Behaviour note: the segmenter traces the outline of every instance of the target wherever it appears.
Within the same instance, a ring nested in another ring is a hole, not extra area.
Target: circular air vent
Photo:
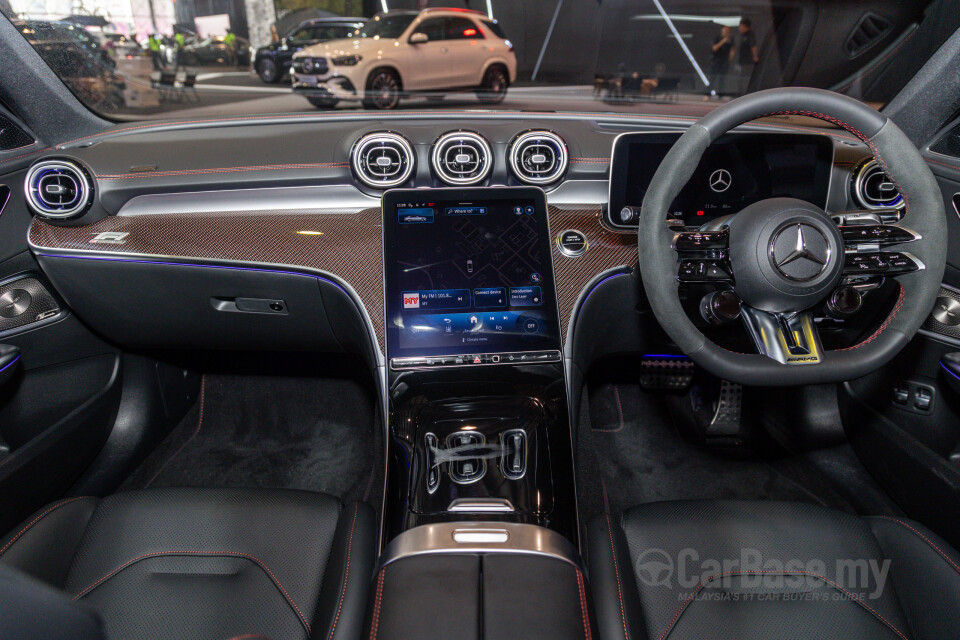
[[[904,207],[904,200],[894,184],[881,168],[875,160],[870,160],[855,170],[853,185],[853,196],[858,205],[866,209],[897,209]]]
[[[61,219],[72,217],[82,213],[92,204],[93,194],[90,177],[85,170],[73,162],[65,160],[43,160],[33,165],[26,175],[24,187],[27,202],[36,213],[45,217]]]
[[[384,132],[365,135],[355,144],[352,154],[352,166],[359,180],[368,186],[381,189],[397,186],[407,181],[414,171],[415,157],[412,147],[401,135]]]
[[[492,155],[490,146],[484,138],[477,134],[468,132],[452,132],[443,135],[434,144],[432,157],[433,167],[442,181],[451,185],[472,185],[483,181],[489,174],[492,168]]]
[[[544,185],[557,181],[565,172],[568,162],[568,155],[565,143],[560,137],[550,131],[531,131],[519,135],[512,144],[508,153],[512,170],[518,180],[527,184]]]

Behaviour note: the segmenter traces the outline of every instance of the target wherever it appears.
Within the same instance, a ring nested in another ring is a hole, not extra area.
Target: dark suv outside
[[[367,22],[365,18],[319,18],[306,21],[300,24],[278,42],[273,42],[256,50],[252,67],[263,82],[272,84],[281,80],[289,71],[294,53],[307,46],[330,40],[346,38]]]

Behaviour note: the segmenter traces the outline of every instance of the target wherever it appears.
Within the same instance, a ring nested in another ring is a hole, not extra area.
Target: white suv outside
[[[482,102],[492,104],[503,101],[508,87],[516,78],[516,57],[511,44],[498,24],[479,11],[463,9],[427,9],[419,12],[398,11],[379,14],[359,30],[356,38],[330,41],[305,48],[294,55],[291,76],[293,92],[303,94],[315,107],[331,108],[341,100],[361,100],[367,108],[392,109],[398,105],[402,94],[424,93],[435,96],[451,91],[474,90]]]

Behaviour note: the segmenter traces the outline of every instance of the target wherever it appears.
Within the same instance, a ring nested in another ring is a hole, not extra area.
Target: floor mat
[[[643,391],[636,382],[607,380],[592,385],[585,394],[578,440],[578,482],[581,486],[581,515],[586,519],[601,512],[605,505],[613,513],[644,503],[665,500],[712,499],[755,499],[806,502],[850,512],[895,513],[897,509],[879,491],[847,447],[804,455],[765,459],[733,458],[694,446],[681,438],[662,399],[655,393]],[[592,486],[591,476],[599,476],[601,487]],[[870,495],[872,500],[856,499],[854,495]]]
[[[180,486],[205,487],[240,487],[301,489],[327,493],[347,501],[357,499],[375,502],[382,484],[380,431],[376,426],[374,397],[359,383],[342,379],[207,375],[203,377],[201,399],[144,463],[125,481],[122,489]]]

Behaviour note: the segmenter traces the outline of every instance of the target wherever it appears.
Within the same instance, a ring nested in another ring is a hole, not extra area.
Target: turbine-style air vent
[[[527,184],[542,185],[550,184],[561,178],[567,168],[568,156],[566,145],[560,137],[550,131],[531,131],[519,135],[512,144],[508,153],[512,171],[518,180]]]
[[[440,137],[434,145],[432,156],[433,167],[440,179],[447,184],[459,186],[480,183],[489,175],[493,163],[491,149],[486,140],[478,134],[467,132],[450,132]]]
[[[397,134],[386,132],[366,135],[359,139],[352,152],[352,167],[359,180],[368,186],[379,189],[384,189],[400,185],[407,181],[413,173],[415,165],[415,156],[412,148],[405,138]]]
[[[874,159],[870,160],[859,167],[854,174],[853,195],[856,202],[865,209],[898,209],[904,206],[904,200],[894,184]]]
[[[42,160],[31,167],[26,175],[24,188],[27,201],[32,209],[38,214],[45,217],[59,219],[74,217],[86,211],[92,203],[93,199],[92,181],[86,171],[77,164],[67,160]]]

